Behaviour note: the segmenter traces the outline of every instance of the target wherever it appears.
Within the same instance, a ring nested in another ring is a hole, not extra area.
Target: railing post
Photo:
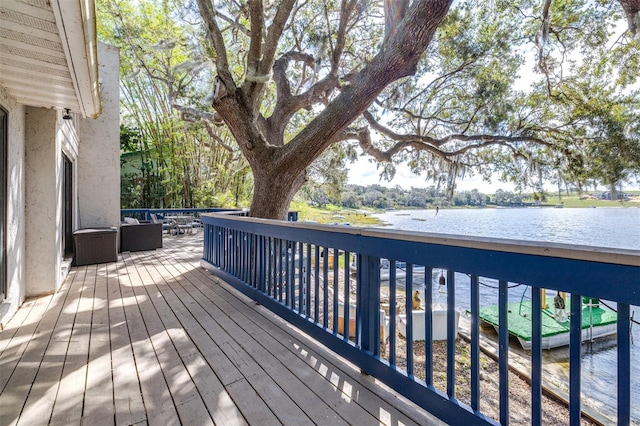
[[[569,387],[570,395],[569,399],[570,419],[570,425],[580,425],[581,409],[581,354],[582,332],[582,311],[581,296],[577,294],[571,294],[570,301],[570,345],[569,349],[570,355],[570,361],[569,368],[570,372],[569,381]]]
[[[532,342],[531,365],[531,390],[532,394],[531,407],[531,425],[542,425],[542,347],[541,343],[542,329],[542,290],[538,287],[531,287],[532,297],[531,313],[532,321]]]
[[[358,255],[358,266],[357,295],[358,301],[356,313],[357,331],[362,349],[378,356],[380,352],[380,335],[379,331],[380,317],[380,258],[364,255]]]
[[[509,394],[508,385],[509,381],[508,356],[508,338],[509,340],[507,315],[508,305],[508,282],[503,280],[499,280],[499,345],[499,377],[500,423],[507,426],[509,418]]]
[[[631,321],[629,304],[623,303],[618,303],[617,329],[618,349],[618,408],[617,419],[618,425],[629,425],[631,420],[630,414],[631,400],[631,352],[630,347],[631,343],[630,332],[630,321]]]

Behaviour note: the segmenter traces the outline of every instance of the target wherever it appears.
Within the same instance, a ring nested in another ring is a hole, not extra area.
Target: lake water
[[[526,240],[633,249],[640,250],[640,208],[541,208],[487,209],[440,209],[436,215],[436,210],[390,211],[376,216],[394,228],[408,230],[462,235]]]
[[[391,211],[376,215],[381,220],[395,229],[469,236],[500,238],[640,250],[640,207],[624,208],[579,208],[458,209],[422,210]],[[583,346],[582,375],[583,394],[594,399],[588,402],[593,408],[611,418],[615,418],[617,386],[616,372],[617,368],[615,339],[609,339]],[[634,323],[632,327],[633,343],[631,350],[632,398],[631,406],[634,422],[640,425],[640,362],[632,362],[640,359],[640,325]],[[544,364],[551,363],[562,367],[559,374],[566,374],[568,382],[568,347],[544,351]],[[456,273],[456,301],[460,309],[469,308],[469,280],[466,275]],[[493,287],[498,284],[494,280],[481,279],[480,295],[482,304],[497,304],[497,292]],[[530,298],[526,286],[517,286],[509,290],[509,301],[518,301],[523,297]],[[434,301],[446,304],[445,296],[434,291]],[[415,280],[413,287],[424,291],[424,281]],[[636,321],[640,318],[640,307],[632,307]],[[432,280],[432,288],[437,289],[438,270]]]

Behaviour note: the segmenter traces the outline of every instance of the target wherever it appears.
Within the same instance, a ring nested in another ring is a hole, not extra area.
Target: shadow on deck
[[[202,255],[202,233],[195,235],[164,237],[164,249],[121,254],[116,263],[73,267],[61,291],[53,295],[27,300],[0,335],[0,424],[189,424],[251,424],[256,425],[301,424],[438,424],[431,415],[382,385],[307,336],[214,277],[199,266]]]

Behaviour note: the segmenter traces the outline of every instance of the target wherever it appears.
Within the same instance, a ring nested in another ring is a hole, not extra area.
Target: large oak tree
[[[386,174],[393,174],[393,161],[408,161],[413,169],[434,178],[444,173],[449,183],[470,167],[487,174],[500,172],[510,179],[521,179],[526,187],[532,175],[540,181],[556,170],[575,182],[583,183],[600,168],[589,164],[594,158],[602,162],[606,146],[627,147],[623,159],[606,179],[616,181],[640,169],[640,150],[638,146],[638,92],[632,88],[637,81],[637,2],[563,1],[461,1],[450,11],[452,0],[439,0],[227,1],[195,0],[204,31],[204,52],[215,68],[210,108],[185,104],[177,92],[173,105],[184,115],[228,128],[251,167],[255,183],[251,212],[253,216],[283,219],[293,197],[305,181],[308,166],[333,144],[355,141],[364,153],[387,165]],[[624,11],[629,28],[610,44]],[[531,85],[523,82],[521,71],[528,68],[537,71]]]
[[[301,24],[294,18],[300,14],[305,2],[286,0],[269,4],[272,9],[269,14],[262,0],[249,0],[240,20],[228,24],[242,27],[237,31],[248,38],[243,70],[244,81],[238,82],[231,68],[229,56],[240,54],[228,50],[221,25],[227,23],[220,18],[232,8],[219,12],[211,0],[197,0],[198,8],[207,29],[207,34],[215,53],[215,62],[218,79],[214,93],[213,108],[232,133],[253,171],[255,185],[251,211],[252,216],[281,219],[285,217],[291,200],[305,181],[305,169],[333,143],[342,138],[347,127],[366,110],[389,84],[399,79],[415,74],[418,64],[450,6],[452,0],[386,1],[384,19],[379,24],[385,26],[384,41],[375,55],[366,63],[346,69],[341,67],[350,31],[362,17],[363,2],[356,0],[344,0],[338,9],[327,4],[308,2],[307,7],[316,7],[318,19],[327,21],[326,34],[320,35],[325,46],[312,54],[295,48],[302,31],[290,38],[283,34]],[[287,73],[291,62],[300,62],[310,74],[325,53],[330,67],[303,90],[293,90]],[[324,106],[298,133],[287,138],[287,127],[295,114],[302,110],[312,110],[315,104]],[[268,116],[264,115],[267,85],[271,80],[275,83],[276,103],[270,107]],[[290,48],[283,52],[280,44],[289,44]],[[373,23],[376,19],[365,19]]]

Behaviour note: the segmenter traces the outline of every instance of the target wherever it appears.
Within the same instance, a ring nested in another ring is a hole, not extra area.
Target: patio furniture
[[[116,239],[117,235],[117,228],[113,227],[107,228],[97,228],[79,229],[74,232],[74,264],[78,266],[92,264],[113,262],[117,261]]]
[[[153,250],[157,248],[162,248],[162,237],[163,227],[162,223],[126,223],[121,225],[120,252],[131,251]]]
[[[157,223],[162,224],[162,231],[165,232],[166,230],[167,234],[170,234],[172,230],[176,225],[175,221],[174,221],[170,219],[162,218],[164,219],[159,219],[156,214],[152,213],[150,216],[152,223]]]
[[[171,226],[169,233],[173,235],[184,234],[193,234],[193,229],[194,217],[191,215],[178,215],[180,216],[165,217],[170,222],[168,222]]]

